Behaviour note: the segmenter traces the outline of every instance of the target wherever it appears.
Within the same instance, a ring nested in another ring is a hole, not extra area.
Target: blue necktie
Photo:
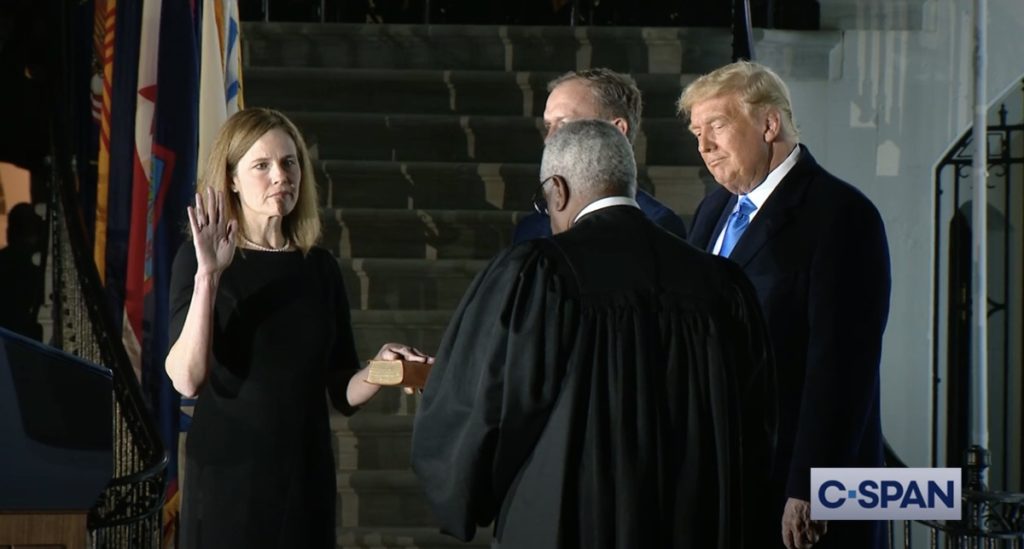
[[[719,255],[723,257],[729,257],[736,244],[749,224],[750,220],[750,214],[756,210],[755,204],[746,196],[741,196],[739,200],[739,206],[737,211],[733,212],[730,216],[724,233]]]

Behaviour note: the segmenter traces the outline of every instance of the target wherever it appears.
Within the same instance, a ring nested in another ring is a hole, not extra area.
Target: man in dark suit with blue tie
[[[880,549],[884,540],[881,522],[810,520],[810,468],[815,467],[879,467],[884,464],[880,414],[879,369],[882,339],[889,309],[890,265],[885,229],[877,209],[861,192],[827,172],[798,140],[788,89],[773,71],[756,63],[736,62],[703,76],[686,87],[678,102],[680,114],[688,117],[704,162],[721,187],[706,197],[697,209],[690,237],[691,244],[738,262],[753,283],[765,314],[777,363],[781,410],[773,484],[778,508],[769,510],[781,520],[782,542],[788,548]],[[776,547],[778,531],[766,533],[765,547]]]

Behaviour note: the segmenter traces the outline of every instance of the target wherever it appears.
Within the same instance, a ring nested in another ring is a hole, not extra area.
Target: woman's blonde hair
[[[794,118],[789,90],[781,78],[768,67],[747,61],[738,61],[722,67],[700,77],[685,88],[677,102],[677,110],[680,115],[688,118],[694,105],[706,100],[732,94],[736,94],[747,115],[765,109],[776,109],[780,113],[782,138],[789,140],[796,141],[799,135]]]
[[[321,235],[317,188],[312,162],[305,141],[296,126],[282,112],[265,108],[247,108],[232,115],[222,126],[214,143],[204,171],[197,185],[197,193],[205,193],[207,188],[222,192],[226,198],[225,208],[228,219],[240,221],[235,237],[239,239],[243,236],[242,212],[239,196],[230,191],[240,160],[261,137],[271,130],[280,129],[290,136],[296,147],[301,176],[298,186],[298,200],[294,208],[282,221],[283,235],[305,253],[318,241]]]

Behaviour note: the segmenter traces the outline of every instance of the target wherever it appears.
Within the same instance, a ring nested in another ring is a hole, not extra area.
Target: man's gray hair
[[[622,196],[635,197],[636,190],[637,169],[631,145],[617,127],[607,121],[593,119],[568,122],[546,140],[541,167],[541,178],[558,175],[563,177],[572,191],[594,199],[606,196]]]

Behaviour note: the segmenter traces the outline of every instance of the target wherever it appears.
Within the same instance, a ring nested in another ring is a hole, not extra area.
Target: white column
[[[973,304],[971,340],[972,347],[971,392],[971,443],[987,449],[989,441],[988,426],[988,382],[987,323],[988,301],[987,278],[987,95],[986,87],[987,57],[986,45],[987,0],[975,0],[974,59],[974,71],[973,182],[972,300]]]

